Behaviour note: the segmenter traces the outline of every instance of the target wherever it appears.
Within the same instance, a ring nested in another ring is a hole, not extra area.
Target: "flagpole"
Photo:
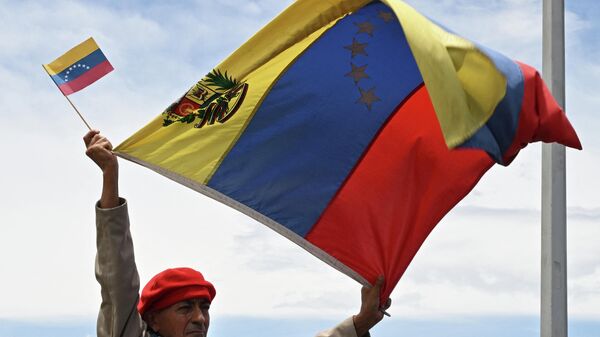
[[[541,337],[567,337],[568,330],[567,325],[568,318],[567,305],[567,273],[566,230],[566,159],[564,146],[555,143],[542,145],[542,199],[541,234]],[[548,86],[559,105],[565,109],[565,73],[564,0],[543,0],[543,77]]]
[[[92,130],[90,126],[82,115],[73,103],[68,96],[63,93],[63,95],[67,100],[73,108],[77,114],[86,126],[90,131]],[[51,76],[47,69],[42,65],[43,68],[50,77],[52,77]]]
[[[79,111],[67,95],[63,95],[74,109],[77,114],[81,119],[90,131],[92,130],[90,126]]]

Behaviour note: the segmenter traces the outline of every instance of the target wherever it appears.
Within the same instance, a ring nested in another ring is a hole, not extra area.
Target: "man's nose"
[[[192,315],[192,321],[195,323],[201,324],[205,324],[206,322],[205,312],[198,306],[194,306],[194,309]]]

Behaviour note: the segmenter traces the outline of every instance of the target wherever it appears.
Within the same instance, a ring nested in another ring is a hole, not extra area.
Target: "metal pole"
[[[564,146],[557,144],[543,144],[542,153],[542,193],[541,258],[541,337],[567,337],[567,299],[566,222],[566,163]],[[543,0],[543,78],[557,101],[565,110],[565,71],[564,0]]]

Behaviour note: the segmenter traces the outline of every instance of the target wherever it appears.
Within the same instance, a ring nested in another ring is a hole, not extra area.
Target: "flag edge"
[[[177,173],[164,169],[125,153],[119,152],[113,152],[117,156],[152,170],[165,177],[230,207],[246,215],[271,229],[300,247],[320,260],[364,286],[372,285],[362,276],[325,251],[311,243],[303,237],[270,218],[231,198],[214,189],[183,176]]]

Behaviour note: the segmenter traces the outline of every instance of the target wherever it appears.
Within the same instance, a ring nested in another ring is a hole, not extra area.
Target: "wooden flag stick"
[[[68,96],[63,93],[63,95],[67,100],[73,108],[77,114],[86,126],[90,131],[92,130],[90,126],[82,115],[73,103],[69,98]],[[52,78],[51,74],[48,71],[44,65],[42,65],[43,68],[50,77]]]
[[[67,95],[64,95],[64,96],[68,101],[73,108],[77,114],[81,119],[90,131],[92,130],[90,126],[76,107],[72,102]]]

